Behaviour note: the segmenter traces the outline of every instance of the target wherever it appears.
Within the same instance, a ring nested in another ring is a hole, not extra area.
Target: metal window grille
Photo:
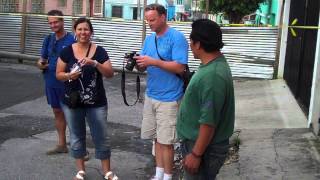
[[[34,13],[43,13],[44,11],[44,1],[42,0],[32,0],[31,4],[32,6],[31,12]]]
[[[73,0],[73,15],[78,15],[82,14],[83,6],[83,1],[81,0]]]
[[[61,7],[65,7],[66,5],[66,0],[58,0],[58,6]]]
[[[176,0],[176,5],[183,5],[183,0]]]
[[[102,13],[102,1],[100,0],[95,0],[94,3],[94,13]]]
[[[122,6],[113,6],[112,9],[112,17],[117,17],[122,18]]]
[[[0,12],[7,13],[11,13],[18,12],[19,6],[19,0],[0,0]]]

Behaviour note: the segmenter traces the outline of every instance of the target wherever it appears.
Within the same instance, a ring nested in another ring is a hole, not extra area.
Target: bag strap
[[[155,34],[155,42],[157,54],[161,60],[165,61],[164,57],[163,59],[162,56],[159,54],[158,49],[157,42],[157,38]]]
[[[157,38],[155,34],[155,42],[156,50],[158,55],[161,60],[165,61],[164,57],[163,59],[162,56],[159,54],[158,49],[157,42]],[[188,64],[186,64],[185,70],[186,72],[190,72]],[[181,75],[179,74],[175,74],[180,78],[181,78]]]
[[[88,55],[89,55],[92,43],[90,43],[86,54],[86,57],[88,57]]]
[[[82,91],[84,91],[84,87],[82,81],[81,80],[83,77],[83,73],[81,73],[81,75],[78,79],[82,88]],[[86,57],[88,57],[88,55],[89,55],[92,43],[90,43],[88,49],[86,53]]]
[[[52,34],[50,33],[47,37],[46,48],[48,51],[48,49],[51,39]]]

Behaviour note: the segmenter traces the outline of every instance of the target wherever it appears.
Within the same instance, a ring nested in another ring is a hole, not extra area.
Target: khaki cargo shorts
[[[141,131],[141,139],[156,139],[161,144],[173,144],[177,141],[176,128],[177,114],[179,106],[180,101],[167,102],[163,102],[150,98],[145,95],[144,107],[143,112],[143,117]]]

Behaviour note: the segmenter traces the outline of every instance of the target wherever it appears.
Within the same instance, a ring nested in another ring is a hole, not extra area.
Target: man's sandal
[[[104,177],[105,180],[118,180],[118,177],[111,171],[110,171],[106,173]]]
[[[85,176],[85,172],[82,170],[80,170],[80,172],[79,170],[74,178],[74,180],[84,180]]]

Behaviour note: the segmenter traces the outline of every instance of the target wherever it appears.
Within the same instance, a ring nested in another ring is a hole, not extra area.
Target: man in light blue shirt
[[[147,70],[147,84],[145,97],[141,135],[142,139],[151,139],[155,140],[156,172],[155,176],[151,179],[158,180],[165,180],[172,179],[172,175],[174,151],[173,145],[176,141],[176,118],[180,99],[183,97],[183,80],[176,75],[183,72],[188,62],[188,44],[184,34],[168,26],[166,20],[166,10],[162,5],[156,4],[150,4],[145,9],[145,16],[150,28],[154,33],[146,37],[141,51],[140,56],[136,57],[137,61],[137,70],[142,71]]]

